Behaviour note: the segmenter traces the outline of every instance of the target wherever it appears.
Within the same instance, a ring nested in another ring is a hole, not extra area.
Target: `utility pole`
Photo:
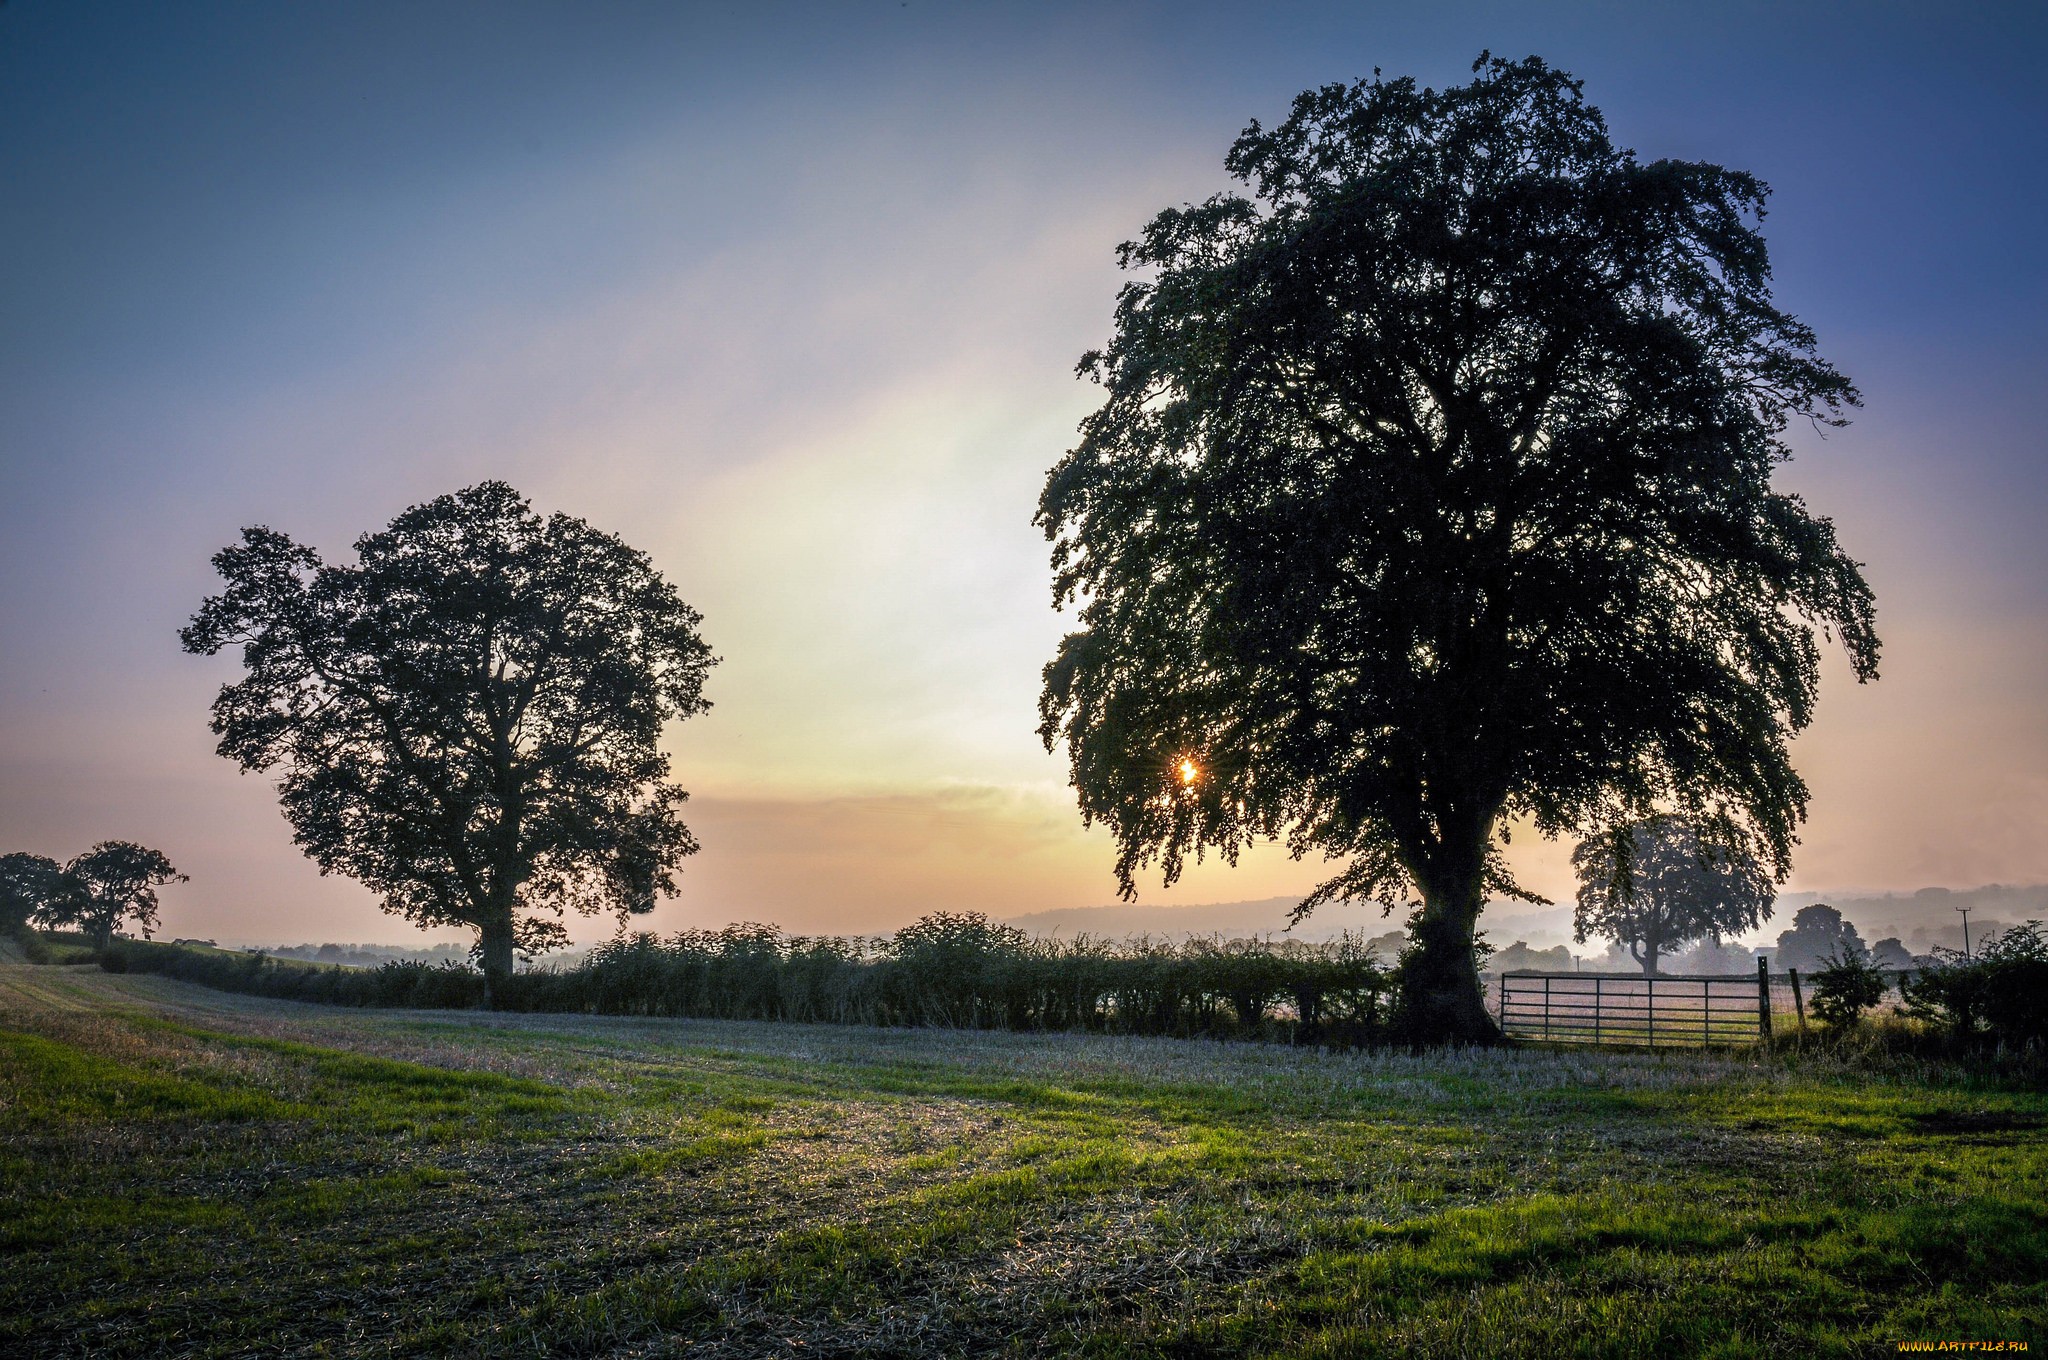
[[[1968,915],[1971,908],[1967,906],[1953,908],[1962,914],[1966,956],[1974,957],[1969,933],[1968,920]]]

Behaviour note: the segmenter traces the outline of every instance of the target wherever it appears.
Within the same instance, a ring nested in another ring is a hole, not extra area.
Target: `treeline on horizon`
[[[804,937],[752,923],[659,936],[637,933],[596,946],[575,966],[521,971],[487,995],[485,974],[467,966],[396,961],[367,970],[119,937],[97,955],[111,971],[152,972],[227,990],[306,1002],[365,1007],[466,1008],[487,1004],[502,1010],[712,1019],[1282,1040],[1343,1045],[1375,1041],[1390,1023],[1393,976],[1356,935],[1328,943],[1260,940],[1043,940],[975,914],[935,913],[885,938]]]

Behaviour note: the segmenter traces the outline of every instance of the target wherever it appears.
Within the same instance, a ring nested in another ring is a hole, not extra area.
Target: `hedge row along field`
[[[940,913],[881,939],[788,936],[771,926],[745,924],[660,938],[644,932],[602,944],[574,967],[517,974],[502,987],[494,1008],[511,1011],[1245,1039],[1352,1046],[1389,1038],[1397,982],[1353,936],[1325,944],[1262,940],[1162,942],[1034,939],[977,915]],[[485,977],[467,966],[397,962],[362,970],[199,947],[116,939],[99,952],[33,940],[39,961],[97,961],[110,972],[152,972],[233,992],[354,1007],[471,1008],[487,1004]],[[2048,1036],[2048,931],[2030,921],[1970,957],[1955,955],[1905,981],[1902,1011],[1926,1027],[1887,1034],[1916,1048],[1922,1039],[2035,1057]],[[1815,974],[1817,1012],[1835,972],[1858,972],[1848,966]],[[1853,1007],[1827,1029],[1842,1036],[1860,1025]]]
[[[1185,943],[1037,940],[977,916],[940,913],[881,940],[789,936],[770,926],[746,924],[661,938],[642,933],[601,945],[575,968],[517,973],[496,1001],[497,1008],[515,1011],[1234,1038],[1342,1044],[1369,1042],[1386,1026],[1391,995],[1391,976],[1352,938],[1330,943],[1192,940]],[[357,1007],[466,1008],[485,1003],[485,978],[467,967],[402,963],[357,970],[184,946],[119,940],[100,956],[109,970],[159,973],[229,991]]]

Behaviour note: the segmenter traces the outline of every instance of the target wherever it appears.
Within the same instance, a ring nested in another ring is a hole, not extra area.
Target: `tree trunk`
[[[513,971],[514,945],[511,908],[508,902],[501,910],[494,910],[480,929],[482,961],[486,980],[486,1004],[493,1009],[498,1009],[508,993],[508,984]]]
[[[1645,976],[1649,977],[1657,975],[1657,964],[1659,956],[1659,940],[1651,936],[1644,941],[1644,952],[1641,960],[1643,965]]]
[[[1415,1044],[1495,1044],[1503,1037],[1487,1009],[1473,948],[1477,908],[1455,906],[1427,899],[1415,927],[1415,949],[1401,968],[1399,1009],[1401,1038]]]

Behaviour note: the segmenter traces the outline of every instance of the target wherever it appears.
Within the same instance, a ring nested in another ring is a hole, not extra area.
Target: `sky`
[[[749,919],[809,932],[879,932],[941,907],[1004,916],[1111,902],[1113,847],[1080,823],[1062,761],[1035,738],[1039,671],[1070,622],[1051,608],[1047,544],[1030,522],[1042,481],[1094,400],[1074,361],[1109,336],[1118,244],[1159,210],[1227,188],[1222,155],[1248,120],[1277,121],[1300,90],[1383,71],[1437,85],[1464,81],[1477,54],[1539,55],[1581,77],[1621,146],[1748,169],[1768,181],[1777,295],[1866,394],[1848,430],[1800,433],[1781,482],[1830,518],[1877,590],[1884,678],[1860,687],[1831,655],[1816,723],[1794,746],[1814,798],[1789,890],[1882,891],[2048,881],[2048,470],[2040,406],[2048,139],[2039,6],[1740,4],[746,4],[126,4],[16,0],[0,6],[0,848],[67,857],[111,837],[160,847],[192,880],[164,890],[164,933],[245,941],[428,939],[299,855],[267,781],[213,754],[206,707],[237,662],[182,654],[174,634],[215,584],[208,558],[247,525],[270,524],[333,557],[413,503],[493,477],[644,549],[706,619],[713,707],[669,741],[701,851],[647,925],[663,930]],[[1296,895],[1330,872],[1270,850],[1142,892],[1163,905]],[[1531,887],[1568,896],[1570,846],[1519,836],[1513,857]]]

